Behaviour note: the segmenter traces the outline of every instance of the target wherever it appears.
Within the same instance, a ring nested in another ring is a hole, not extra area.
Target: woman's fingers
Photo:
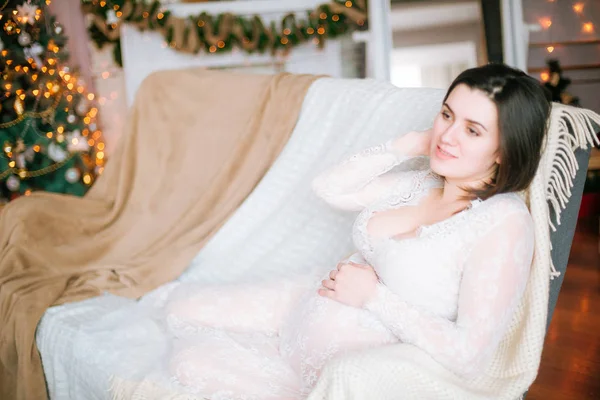
[[[326,288],[331,290],[335,290],[335,281],[328,279],[322,281],[322,286]]]
[[[329,276],[331,280],[335,280],[336,276],[338,272],[337,270],[332,270],[329,275]]]
[[[320,289],[319,288],[318,293],[320,296],[329,298],[334,300],[336,299],[336,295],[334,291],[324,289]]]

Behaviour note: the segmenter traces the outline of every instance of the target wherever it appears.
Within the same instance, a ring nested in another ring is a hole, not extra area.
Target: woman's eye
[[[446,112],[442,112],[442,115],[444,119],[450,119],[450,114]]]
[[[475,130],[471,128],[468,128],[469,135],[470,134],[475,136],[479,136],[479,133]]]

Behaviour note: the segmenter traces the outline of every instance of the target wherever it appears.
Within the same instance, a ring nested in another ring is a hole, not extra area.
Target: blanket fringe
[[[600,139],[596,136],[593,121],[600,126],[600,115],[590,110],[577,108],[556,103],[552,103],[552,116],[549,130],[553,129],[558,132],[558,138],[555,149],[550,148],[546,150],[555,152],[549,174],[546,190],[546,199],[550,206],[549,225],[552,231],[556,231],[556,226],[561,224],[561,213],[565,208],[572,193],[573,181],[579,168],[575,155],[577,148],[586,149],[590,146],[600,145]],[[550,275],[552,279],[560,275],[551,261],[551,268]]]

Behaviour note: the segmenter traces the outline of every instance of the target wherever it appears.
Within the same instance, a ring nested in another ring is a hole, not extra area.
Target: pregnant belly
[[[362,349],[397,342],[397,338],[368,311],[344,305],[330,299],[319,296],[315,289],[302,298],[292,310],[280,333],[281,337],[280,351],[297,373],[301,376],[307,391],[315,384],[321,370],[326,363],[337,354],[342,354],[348,351]]]

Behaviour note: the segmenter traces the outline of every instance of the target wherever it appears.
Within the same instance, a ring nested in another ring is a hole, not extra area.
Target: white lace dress
[[[317,292],[322,276],[211,286],[189,283],[172,283],[159,289],[136,304],[136,321],[124,321],[114,314],[92,328],[96,335],[103,335],[105,357],[113,357],[121,375],[131,381],[151,383],[175,392],[191,393],[211,399],[294,399],[306,397],[318,379],[320,371],[331,358],[348,351],[403,342],[420,347],[446,368],[460,375],[472,375],[483,369],[503,335],[526,284],[533,253],[533,224],[525,203],[517,194],[501,194],[484,201],[473,201],[469,208],[439,223],[420,227],[412,238],[396,239],[367,231],[367,223],[375,212],[417,205],[430,189],[442,186],[442,180],[427,168],[427,158],[410,159],[394,153],[387,144],[367,149],[345,160],[316,178],[312,186],[316,194],[335,207],[359,212],[352,230],[357,252],[349,258],[373,266],[380,279],[375,297],[363,308],[353,308],[319,296]]]

